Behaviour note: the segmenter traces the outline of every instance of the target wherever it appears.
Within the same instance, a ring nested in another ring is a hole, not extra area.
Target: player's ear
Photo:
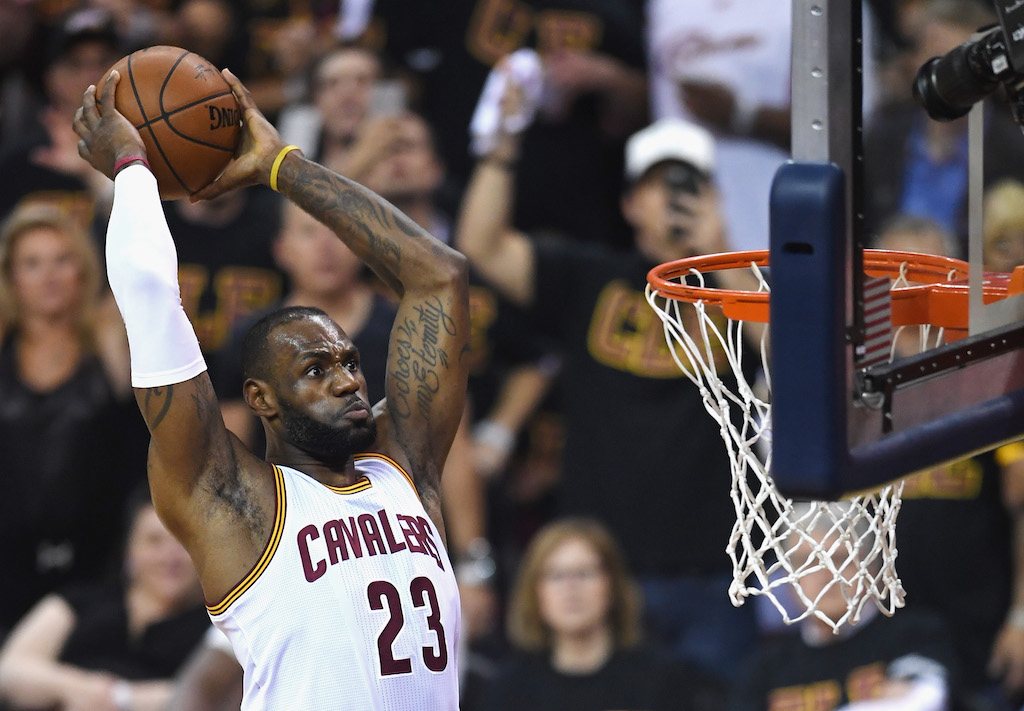
[[[278,405],[275,394],[267,382],[251,378],[246,380],[243,386],[243,398],[249,408],[259,417],[271,418],[278,413]]]

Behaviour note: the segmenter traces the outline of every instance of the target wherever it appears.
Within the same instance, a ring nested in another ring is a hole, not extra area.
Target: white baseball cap
[[[657,163],[667,160],[675,160],[688,163],[709,176],[713,172],[715,159],[714,139],[709,131],[691,122],[677,118],[663,118],[632,135],[626,143],[625,158],[625,174],[628,181],[635,181]]]

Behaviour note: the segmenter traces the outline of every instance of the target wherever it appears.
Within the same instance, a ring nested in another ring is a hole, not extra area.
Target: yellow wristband
[[[270,187],[276,192],[278,191],[277,180],[280,167],[286,155],[292,151],[301,149],[296,145],[288,145],[283,147],[275,159],[270,172]]]
[[[995,452],[995,458],[998,464],[1003,467],[1013,464],[1024,458],[1024,443],[1017,441],[998,448]]]

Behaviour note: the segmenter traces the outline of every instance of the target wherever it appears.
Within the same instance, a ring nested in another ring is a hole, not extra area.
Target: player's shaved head
[[[302,306],[291,306],[274,311],[263,317],[250,328],[243,339],[242,350],[242,361],[243,377],[246,379],[271,380],[273,371],[272,366],[274,352],[271,346],[271,335],[276,328],[299,320],[320,317],[329,318],[325,312],[319,308]]]

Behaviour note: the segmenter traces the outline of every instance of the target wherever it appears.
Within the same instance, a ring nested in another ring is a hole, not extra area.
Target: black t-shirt
[[[214,354],[224,346],[235,324],[247,315],[266,308],[280,299],[284,289],[284,278],[273,258],[271,245],[278,233],[280,225],[280,200],[268,191],[249,187],[241,193],[244,203],[237,215],[225,225],[204,224],[187,219],[175,203],[165,205],[167,221],[175,243],[179,264],[179,282],[183,307],[194,327],[204,353],[208,356]]]
[[[535,243],[536,282],[534,316],[539,326],[561,344],[564,360],[560,375],[566,428],[561,499],[566,513],[596,516],[612,529],[639,575],[721,572],[730,570],[725,548],[736,515],[730,497],[730,468],[717,423],[707,414],[697,388],[680,372],[667,347],[660,320],[644,299],[645,275],[653,265],[637,253],[616,253],[596,247],[552,240]]]
[[[1014,569],[1012,520],[1002,501],[1002,479],[992,456],[987,454],[916,475],[907,479],[896,531],[899,553],[896,569],[907,593],[907,607],[928,609],[942,616],[952,632],[961,660],[965,685],[976,688],[989,683],[985,671],[995,637],[1004,622],[1011,601]]]
[[[958,672],[951,640],[941,620],[932,616],[903,610],[888,618],[879,615],[849,637],[824,646],[814,647],[807,645],[798,634],[768,641],[734,690],[729,707],[730,711],[830,711],[847,703],[875,698],[886,678],[888,666],[896,660],[913,655],[935,662],[945,669],[955,694]]]
[[[617,650],[606,664],[597,671],[589,674],[571,675],[556,671],[545,656],[523,654],[509,661],[487,692],[484,711],[566,711],[603,711],[609,709],[672,709],[676,711],[712,711],[719,708],[720,688],[699,672],[679,663],[671,663],[658,657],[648,649]]]
[[[133,401],[115,401],[99,360],[86,355],[69,379],[50,392],[37,392],[20,381],[16,365],[14,339],[9,337],[0,348],[0,471],[3,488],[0,507],[0,570],[4,571],[4,584],[0,588],[0,637],[41,597],[69,581],[95,578],[103,574],[109,561],[119,551],[121,538],[119,525],[126,493],[145,478],[145,460],[148,435]]]
[[[497,60],[521,47],[532,47],[544,52],[568,49],[600,52],[641,71],[645,65],[641,4],[628,0],[441,0],[411,3],[404,0],[378,0],[374,7],[386,41],[385,48],[398,63],[412,70],[423,83],[421,111],[434,129],[440,154],[444,157],[451,181],[464,186],[472,168],[469,146],[469,123],[488,73]],[[567,119],[555,123],[541,118],[526,132],[517,177],[514,223],[523,230],[554,229],[588,241],[607,242],[617,237],[623,222],[618,208],[622,182],[624,139],[607,139],[601,132],[597,98],[585,95],[575,103]]]
[[[0,222],[22,201],[44,201],[56,204],[85,226],[90,226],[94,217],[93,198],[85,183],[76,176],[56,171],[32,160],[32,153],[44,145],[45,140],[27,144],[0,158],[0,174],[3,178],[0,194]]]
[[[469,380],[468,388],[473,408],[473,417],[477,420],[485,417],[497,399],[504,379],[512,369],[525,365],[536,364],[553,357],[553,344],[539,337],[532,327],[524,311],[508,301],[471,271],[469,290],[470,321]]]
[[[136,637],[130,636],[124,590],[119,586],[93,585],[69,589],[61,595],[75,612],[75,624],[60,654],[60,662],[91,670],[107,672],[131,681],[171,679],[203,638],[210,625],[208,616],[201,604],[192,605],[150,625]]]

